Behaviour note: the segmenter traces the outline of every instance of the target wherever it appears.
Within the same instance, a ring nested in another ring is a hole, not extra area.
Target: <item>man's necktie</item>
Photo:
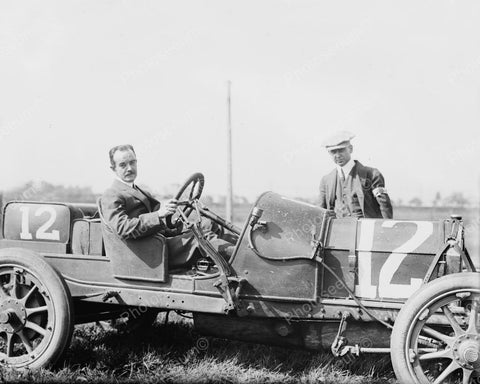
[[[344,168],[340,168],[341,177],[341,181],[344,182],[345,182],[345,175],[343,169]]]

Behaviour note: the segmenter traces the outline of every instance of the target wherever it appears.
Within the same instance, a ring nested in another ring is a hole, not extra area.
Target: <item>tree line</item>
[[[0,196],[3,195],[3,203],[14,200],[21,201],[50,201],[80,203],[95,203],[100,194],[93,192],[91,187],[79,186],[67,186],[55,184],[43,181],[30,181],[22,185],[0,192]],[[395,206],[409,206],[418,207],[422,206],[445,207],[467,207],[475,204],[461,192],[454,192],[447,196],[443,197],[437,192],[434,199],[430,202],[424,202],[418,197],[414,197],[408,200],[397,199],[393,201]],[[223,201],[214,201],[211,196],[205,195],[202,198],[203,202],[208,205],[214,203],[221,204]],[[296,197],[296,199],[314,204],[317,203],[316,197]],[[236,196],[235,204],[246,204],[249,202],[243,197]],[[170,197],[168,196],[156,196],[161,199]]]

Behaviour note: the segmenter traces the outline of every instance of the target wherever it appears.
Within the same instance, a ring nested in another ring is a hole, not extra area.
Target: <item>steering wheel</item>
[[[177,209],[181,211],[187,218],[194,209],[192,203],[200,198],[203,190],[205,179],[203,173],[193,173],[184,183],[177,193],[174,198],[178,200],[179,207]],[[183,224],[180,218],[179,212],[166,217],[166,221],[167,227],[171,229],[180,230]]]

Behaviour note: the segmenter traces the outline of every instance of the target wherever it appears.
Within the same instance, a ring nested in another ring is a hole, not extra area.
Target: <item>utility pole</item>
[[[226,208],[226,219],[231,222],[233,221],[233,197],[232,174],[232,147],[231,112],[231,81],[228,81],[227,84],[227,185]]]
[[[3,226],[3,217],[4,213],[3,208],[3,191],[0,191],[0,228],[4,227]],[[2,238],[4,236],[0,234],[0,238]]]

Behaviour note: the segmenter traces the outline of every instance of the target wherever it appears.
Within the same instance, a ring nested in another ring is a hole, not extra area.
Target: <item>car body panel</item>
[[[350,289],[360,298],[394,302],[403,302],[421,285],[427,271],[436,254],[445,241],[446,223],[439,221],[402,221],[382,219],[334,219],[327,215],[327,211],[315,206],[285,198],[274,193],[265,193],[254,206],[264,211],[261,219],[266,222],[263,227],[253,231],[249,227],[241,240],[232,265],[239,276],[246,279],[248,283],[242,291],[242,297],[294,301],[302,300],[310,301],[320,297],[329,298],[347,298],[349,294],[345,287],[337,285],[337,279],[322,267],[316,259],[316,239],[323,245],[323,261],[345,281]],[[460,272],[460,260],[450,260],[449,267],[454,272]],[[322,226],[327,227],[321,239]],[[249,240],[248,231],[253,232]]]

